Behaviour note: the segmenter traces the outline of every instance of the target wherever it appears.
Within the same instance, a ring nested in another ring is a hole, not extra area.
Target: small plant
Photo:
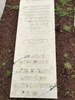
[[[5,61],[4,63],[3,61],[2,66],[5,67],[6,63]]]
[[[13,6],[7,5],[5,6],[12,10],[16,10],[15,11],[19,10],[19,6]]]
[[[71,1],[72,0],[60,0],[60,2],[63,6],[67,4],[67,3]]]
[[[67,58],[68,56],[68,54],[64,54],[64,57]]]
[[[73,74],[72,77],[73,78],[75,79],[75,74]]]
[[[57,4],[56,5],[56,9],[55,10],[56,14],[61,15],[59,16],[64,16],[68,15],[68,12],[66,11]]]
[[[9,49],[8,52],[9,53],[12,51]]]
[[[68,9],[67,7],[67,11],[73,11],[73,8],[69,7]]]
[[[67,7],[66,9],[65,7],[62,6],[61,8],[58,4],[56,4],[56,9],[55,9],[56,14],[60,15],[61,17],[68,16],[74,18],[75,17],[70,15],[72,13],[75,11],[75,8],[73,9],[72,7]],[[59,1],[62,3],[62,5],[64,5],[67,4],[68,1],[64,0]],[[70,1],[70,0],[69,0]],[[63,2],[64,1],[64,2]]]
[[[70,91],[66,91],[66,95],[70,96],[70,97],[74,98],[75,91],[69,92]]]
[[[70,31],[71,29],[71,27],[66,25],[64,25],[63,29],[66,31]]]
[[[12,70],[7,70],[6,73],[7,76],[10,76],[12,72],[10,71]]]
[[[65,65],[64,66],[68,69],[72,69],[72,65],[68,62],[67,62],[63,64]]]

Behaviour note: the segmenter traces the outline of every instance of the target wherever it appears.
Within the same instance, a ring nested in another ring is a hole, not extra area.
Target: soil
[[[56,15],[56,50],[57,66],[57,71],[58,87],[58,100],[75,100],[75,78],[71,78],[73,77],[71,76],[75,74],[75,34],[74,19],[70,17],[62,17],[58,15]],[[9,95],[10,93],[11,78],[12,74],[8,75],[7,72],[9,69],[12,73],[13,64],[14,54],[15,45],[16,35],[17,27],[18,15],[18,11],[12,10],[10,9],[6,6],[4,12],[4,13],[0,22],[0,100],[20,100],[20,99],[10,99]],[[7,1],[6,5],[19,5],[19,0],[7,0]],[[68,25],[71,26],[71,31],[69,32],[64,30],[63,27],[64,25]],[[67,62],[68,62],[72,64],[72,69],[68,69],[63,65]],[[64,57],[64,54],[68,54],[68,57]],[[56,0],[56,3],[58,3],[58,0]],[[25,100],[26,99],[22,99],[21,100]],[[69,2],[72,3],[73,5],[73,2]]]

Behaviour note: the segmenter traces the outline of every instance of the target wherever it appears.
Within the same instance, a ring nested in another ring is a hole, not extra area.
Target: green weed
[[[64,25],[63,28],[65,31],[70,31],[71,29],[71,27],[66,25]]]
[[[68,69],[72,69],[72,64],[69,63],[69,62],[65,62],[67,63],[64,63],[64,66]]]
[[[12,70],[7,70],[6,73],[7,76],[10,76],[12,72],[10,71]]]
[[[8,52],[9,53],[12,51],[9,49]]]
[[[74,16],[69,15],[75,11],[75,7],[74,9],[71,7],[64,7],[62,6],[66,4],[70,1],[72,0],[60,0],[60,1],[62,5],[61,7],[57,4],[56,3],[55,13],[61,16],[61,17],[68,16],[74,18]]]
[[[7,5],[5,6],[12,10],[16,10],[15,11],[19,10],[19,6],[13,6]]]
[[[67,3],[71,1],[72,0],[60,0],[60,2],[63,6],[67,4]]]
[[[64,57],[67,58],[68,56],[68,54],[64,54]]]
[[[6,62],[3,62],[2,65],[4,68],[6,66]]]
[[[68,15],[68,12],[66,11],[61,7],[57,4],[56,5],[56,9],[55,10],[56,14],[61,15],[59,16],[64,16]]]
[[[70,91],[66,91],[66,95],[70,96],[70,97],[74,98],[75,91],[69,92]]]
[[[75,74],[73,74],[72,77],[73,78],[75,79]]]

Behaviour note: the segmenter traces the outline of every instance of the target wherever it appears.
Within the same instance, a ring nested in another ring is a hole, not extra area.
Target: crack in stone
[[[50,86],[50,89],[44,93],[40,94],[40,96],[42,95],[46,95],[44,94],[51,92],[56,86],[57,88],[57,83],[56,83],[52,86]]]
[[[15,64],[21,60],[27,57],[25,57],[25,56],[21,58],[20,58],[16,61],[13,63]]]
[[[57,83],[56,83],[52,86],[51,87],[49,91],[52,91],[56,86],[57,88]]]

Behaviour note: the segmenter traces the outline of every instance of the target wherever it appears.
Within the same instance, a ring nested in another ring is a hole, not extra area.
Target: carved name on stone
[[[57,87],[56,82],[57,84],[56,73],[56,61],[55,42],[55,29],[54,10],[54,1],[52,0],[21,0],[20,5],[19,17],[18,21],[18,25],[16,41],[15,53],[14,60],[13,71],[12,80],[10,97],[21,98],[57,98]]]

